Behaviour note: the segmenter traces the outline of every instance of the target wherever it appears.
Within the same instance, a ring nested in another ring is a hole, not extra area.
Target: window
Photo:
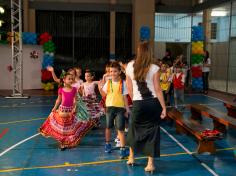
[[[217,23],[211,23],[211,39],[216,39],[217,37]]]
[[[211,39],[212,39],[216,40],[217,38],[217,23],[211,23]],[[198,25],[202,26],[202,23],[198,23]]]

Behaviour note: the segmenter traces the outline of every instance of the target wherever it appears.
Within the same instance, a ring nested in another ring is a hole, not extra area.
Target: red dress
[[[73,99],[75,95],[76,97],[76,89],[75,91],[73,87],[72,92],[66,92],[61,89],[59,89],[58,93],[62,95],[62,102],[63,105],[60,105],[59,110],[54,112],[51,112],[49,116],[40,128],[39,130],[42,135],[46,137],[51,137],[53,138],[59,142],[61,146],[70,148],[74,147],[79,144],[80,141],[83,136],[94,126],[94,122],[92,121],[85,121],[87,122],[78,121],[74,113],[72,113],[73,106],[64,106],[63,102],[69,102],[70,105],[72,100],[65,99],[69,93]],[[69,113],[68,114],[68,116],[64,117],[60,116],[59,111]]]

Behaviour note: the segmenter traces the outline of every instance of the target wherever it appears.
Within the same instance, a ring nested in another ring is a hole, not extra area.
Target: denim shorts
[[[114,119],[115,121],[116,129],[120,131],[124,131],[125,125],[125,110],[124,108],[116,107],[107,107],[106,110],[107,108],[106,115],[106,128],[110,129],[113,128],[114,124]]]

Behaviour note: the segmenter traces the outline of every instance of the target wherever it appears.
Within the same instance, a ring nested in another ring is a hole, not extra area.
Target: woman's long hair
[[[147,73],[149,70],[150,66],[153,62],[153,59],[151,50],[150,45],[148,41],[142,41],[144,42],[140,42],[137,50],[137,54],[136,59],[134,63],[134,79],[140,81],[145,81]]]
[[[204,61],[204,63],[206,63],[208,58],[209,58],[209,53],[206,49],[204,52],[205,52]]]

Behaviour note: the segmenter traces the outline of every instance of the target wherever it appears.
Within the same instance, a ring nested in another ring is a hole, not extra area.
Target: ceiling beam
[[[118,4],[102,3],[104,4],[98,3],[73,3],[53,2],[46,2],[29,1],[29,7],[38,10],[52,10],[73,11],[91,11],[106,12],[110,11],[125,12],[132,12],[132,4]],[[194,5],[193,7],[189,6],[179,6],[163,5],[159,5],[158,2],[155,6],[155,11],[158,13],[195,13],[203,10],[206,9],[215,7],[225,3],[228,3],[232,1],[236,1],[236,0],[207,0],[202,3]]]
[[[194,13],[207,9],[216,7],[225,3],[230,3],[232,1],[236,1],[236,0],[206,0],[205,2],[198,4],[194,5],[193,7],[179,6],[164,5],[160,5],[156,4],[156,12],[159,13]]]
[[[219,6],[220,5],[225,3],[229,3],[233,1],[236,1],[236,0],[206,0],[205,2],[198,4],[197,3],[194,7],[193,5],[192,12],[194,13],[207,9]]]
[[[38,10],[52,10],[71,11],[86,11],[105,12],[113,11],[122,12],[132,12],[132,5],[130,4],[121,4],[99,3],[72,3],[54,2],[38,2],[30,1],[29,6],[31,8]]]
[[[157,13],[192,13],[192,7],[184,6],[176,6],[164,5],[160,5],[156,4],[155,8]]]

